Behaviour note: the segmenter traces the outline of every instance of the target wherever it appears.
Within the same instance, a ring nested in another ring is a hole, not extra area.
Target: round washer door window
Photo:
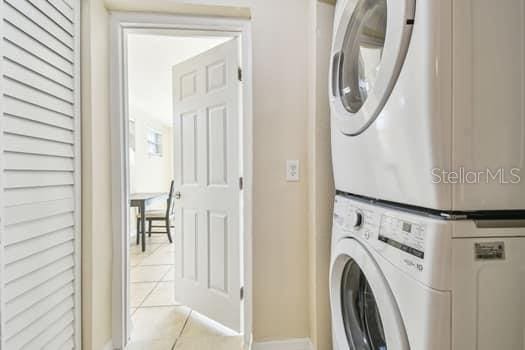
[[[354,260],[350,259],[343,270],[341,286],[341,299],[342,313],[346,335],[349,342],[354,350],[387,350],[386,340],[381,317],[375,297],[366,277],[358,265]]]
[[[336,126],[342,133],[352,136],[360,134],[370,126],[381,112],[391,94],[403,65],[407,53],[414,20],[415,0],[341,0],[343,9],[335,34],[332,51],[333,56],[331,74],[332,95],[331,106]]]
[[[334,348],[341,350],[409,350],[408,340],[404,326],[404,323],[391,290],[381,270],[374,259],[365,246],[355,239],[349,238],[338,241],[332,252],[333,259],[331,263],[330,280],[330,295],[332,315],[332,327],[334,334]]]

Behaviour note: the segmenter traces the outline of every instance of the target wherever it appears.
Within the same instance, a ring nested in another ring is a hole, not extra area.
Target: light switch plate
[[[291,182],[295,182],[299,181],[300,175],[299,160],[287,160],[286,163],[286,180]]]

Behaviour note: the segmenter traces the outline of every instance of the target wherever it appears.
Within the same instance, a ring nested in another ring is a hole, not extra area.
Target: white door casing
[[[238,38],[234,39],[173,67],[174,115],[174,168],[175,191],[180,193],[180,198],[175,200],[175,299],[183,304],[237,332],[241,330],[241,209],[241,195],[240,186],[242,150],[240,111],[240,97],[241,85],[238,73],[240,59]]]
[[[45,1],[7,0],[0,3],[0,51],[1,55],[0,104],[0,220],[0,349],[77,349],[81,347],[80,308],[80,252],[80,23],[80,0],[51,0]]]

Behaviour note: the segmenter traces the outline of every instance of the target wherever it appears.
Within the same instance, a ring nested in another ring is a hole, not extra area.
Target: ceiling
[[[190,37],[142,34],[129,34],[128,39],[128,74],[129,108],[130,118],[134,120],[136,113],[142,113],[167,125],[171,125],[172,115],[172,66],[177,64],[206,51],[231,39],[231,37]]]

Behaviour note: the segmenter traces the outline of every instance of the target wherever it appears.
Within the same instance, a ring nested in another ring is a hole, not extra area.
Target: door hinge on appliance
[[[238,79],[241,83],[243,81],[242,78],[243,78],[242,73],[242,68],[240,67],[238,67]]]
[[[243,190],[244,185],[243,181],[243,177],[240,177],[239,180],[239,189],[242,190]]]
[[[243,300],[244,298],[244,287],[241,287],[240,290],[240,299]]]

